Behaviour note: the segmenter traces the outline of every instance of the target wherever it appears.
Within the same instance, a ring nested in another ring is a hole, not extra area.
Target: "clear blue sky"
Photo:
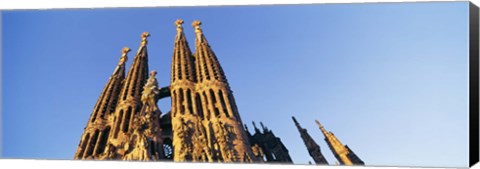
[[[292,114],[318,143],[330,164],[336,161],[313,120],[318,119],[344,143],[348,145],[366,164],[374,166],[439,166],[466,167],[468,158],[468,2],[451,2],[446,3],[389,3],[367,4],[291,5],[267,6],[199,7],[98,9],[85,10],[22,10],[2,12],[3,46],[3,106],[2,110],[3,158],[72,159],[87,121],[102,89],[119,60],[122,46],[130,46],[134,52],[138,48],[142,31],[149,31],[149,67],[158,71],[158,79],[161,86],[168,86],[175,31],[174,21],[179,17],[185,20],[185,31],[193,51],[194,39],[191,23],[194,19],[202,20],[204,32],[224,69],[237,102],[242,119],[252,129],[251,120],[261,121],[279,137],[289,150],[295,164],[305,164],[312,161],[291,119]],[[169,99],[158,102],[163,112],[168,112],[170,103]],[[127,65],[132,63],[133,51]]]

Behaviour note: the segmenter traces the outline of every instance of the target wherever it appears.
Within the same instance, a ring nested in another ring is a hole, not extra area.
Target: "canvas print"
[[[469,147],[468,88],[469,2],[430,2],[425,3],[384,3],[226,6],[82,9],[20,10],[2,11],[2,147],[1,158],[16,159],[108,160],[183,162],[329,165],[442,167],[468,167]]]

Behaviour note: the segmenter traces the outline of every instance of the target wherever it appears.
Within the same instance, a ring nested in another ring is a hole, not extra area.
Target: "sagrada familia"
[[[125,64],[129,50],[126,46],[122,51],[122,55],[118,64],[110,77],[99,98],[88,121],[73,159],[112,160],[168,161],[183,162],[227,162],[260,163],[270,162],[285,163],[293,163],[287,148],[277,136],[260,122],[262,131],[253,123],[255,133],[252,135],[242,121],[233,95],[225,74],[215,54],[211,48],[200,27],[201,21],[194,21],[193,25],[196,37],[195,44],[196,51],[192,53],[187,42],[182,25],[184,20],[177,20],[175,24],[177,33],[175,38],[171,68],[170,87],[159,87],[156,78],[156,71],[149,72],[148,63],[147,40],[149,33],[145,32],[141,36],[142,40],[127,74]],[[320,123],[316,121],[325,138],[326,142],[340,164],[345,165],[365,165],[348,146],[342,144],[331,132],[327,132]],[[310,155],[316,164],[323,165],[329,164],[321,152],[319,146],[293,116],[292,118]],[[171,98],[171,111],[163,115],[157,104],[158,99]]]

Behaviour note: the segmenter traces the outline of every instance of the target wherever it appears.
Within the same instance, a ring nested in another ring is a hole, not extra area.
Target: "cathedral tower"
[[[120,95],[118,97],[118,104],[115,109],[115,115],[112,121],[112,131],[108,140],[109,146],[109,151],[115,152],[118,155],[110,154],[111,157],[115,159],[123,157],[125,155],[129,140],[131,131],[131,126],[133,122],[135,115],[137,115],[142,107],[141,97],[144,86],[148,77],[148,65],[147,42],[148,32],[144,32],[142,35],[142,41],[126,77],[124,80]],[[111,146],[114,150],[110,149]]]
[[[203,114],[202,105],[200,101],[199,95],[195,93],[195,82],[196,78],[194,68],[194,59],[183,31],[183,20],[177,20],[175,23],[177,27],[177,34],[175,38],[174,49],[171,68],[171,83],[170,88],[172,103],[172,107],[171,112],[173,137],[174,161],[193,161],[212,162],[212,155],[207,144],[204,128],[202,124]]]
[[[213,161],[232,162],[252,162],[261,161],[253,155],[246,133],[243,129],[242,124],[235,101],[223,70],[200,27],[201,21],[194,21],[192,25],[195,30],[196,39],[195,46],[196,50],[194,55],[196,72],[195,101],[196,105],[202,105],[202,107],[197,107],[203,116],[203,124],[205,127],[207,142]]]
[[[306,129],[302,128],[295,118],[295,117],[292,116],[292,118],[296,126],[299,131],[304,142],[310,155],[314,160],[317,165],[319,164],[323,164],[328,165],[328,163],[322,153],[319,146],[308,133]]]
[[[117,98],[120,92],[121,85],[123,80],[125,76],[125,63],[127,60],[127,53],[131,50],[126,47],[122,50],[122,55],[118,64],[115,69],[113,73],[110,77],[99,98],[96,104],[82,136],[77,150],[75,154],[74,159],[94,159],[97,155],[102,153],[105,149],[108,136],[111,130],[111,126],[107,118],[114,112],[118,100]]]
[[[340,163],[340,164],[345,165],[364,165],[364,163],[349,147],[345,145],[345,146],[338,140],[332,132],[327,132],[317,119],[315,121],[319,127],[325,137],[325,140],[329,146],[334,155]]]

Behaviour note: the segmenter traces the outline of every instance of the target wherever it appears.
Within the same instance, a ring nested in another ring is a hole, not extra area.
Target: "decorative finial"
[[[194,28],[196,33],[202,33],[202,31],[200,27],[201,23],[199,20],[195,20],[192,24],[192,25]]]
[[[315,121],[319,127],[323,127],[319,121],[317,120],[315,120]]]
[[[299,124],[294,116],[292,116],[292,119],[297,126]]]
[[[124,47],[122,50],[122,56],[129,54],[127,53],[131,51],[129,47]]]
[[[155,70],[152,70],[150,73],[151,78],[152,77],[155,77],[157,73]]]
[[[126,47],[125,46],[122,50],[122,57],[120,59],[120,64],[121,64],[125,63],[128,59],[127,55],[128,53],[129,51],[130,53],[130,48]]]
[[[175,24],[177,27],[177,31],[180,32],[183,30],[182,24],[185,22],[181,19],[177,19],[175,22]]]
[[[151,36],[150,35],[149,32],[143,32],[141,36],[142,37],[141,46],[145,46],[147,43],[147,37]]]

